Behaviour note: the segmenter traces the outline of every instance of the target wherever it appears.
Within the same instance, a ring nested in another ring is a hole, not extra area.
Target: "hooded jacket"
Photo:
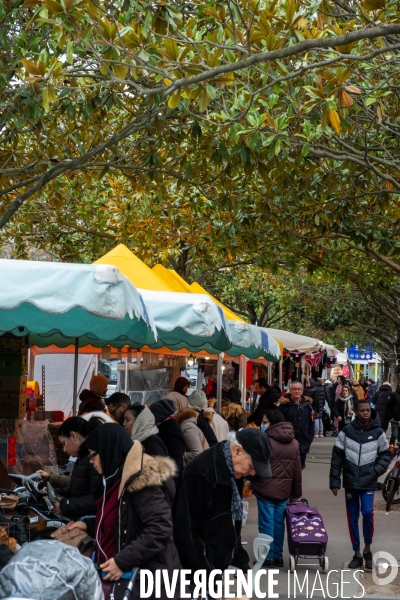
[[[396,390],[390,394],[390,397],[388,405],[389,419],[394,419],[392,420],[400,422],[400,386],[397,386]]]
[[[314,425],[312,403],[312,399],[305,396],[301,396],[300,402],[296,403],[288,393],[281,401],[279,408],[283,415],[286,421],[292,424],[294,432],[294,438],[298,441],[301,453],[308,453],[312,442],[314,438]]]
[[[383,384],[375,394],[372,399],[372,401],[379,416],[381,428],[386,431],[388,427],[389,423],[389,402],[392,392],[392,387],[388,384]]]
[[[165,445],[168,452],[168,456],[172,458],[175,462],[179,473],[183,466],[183,459],[186,448],[185,439],[180,427],[176,421],[174,415],[158,425],[159,433],[158,435]]]
[[[277,408],[276,407],[275,403],[281,399],[282,393],[279,387],[275,386],[268,386],[265,393],[260,397],[258,406],[253,413],[247,417],[247,423],[251,423],[255,422],[259,427],[261,424],[263,415],[266,410]]]
[[[326,397],[325,388],[320,380],[313,380],[311,387],[307,389],[307,396],[311,398],[313,402],[313,408],[315,413],[321,417],[324,408]]]
[[[204,450],[210,448],[204,434],[197,425],[197,412],[192,408],[188,408],[177,413],[175,417],[176,421],[181,428],[185,440],[186,450],[184,454],[184,461],[189,462]]]
[[[330,474],[330,489],[341,487],[341,475],[343,470],[343,487],[364,490],[372,490],[377,488],[378,478],[387,470],[390,460],[390,451],[386,436],[379,423],[379,418],[376,411],[372,408],[370,425],[362,427],[356,418],[339,433],[332,451]]]
[[[123,572],[129,572],[134,567],[151,570],[166,569],[171,580],[173,570],[181,568],[177,551],[173,541],[173,531],[171,507],[175,489],[172,478],[176,472],[175,463],[168,457],[150,457],[144,454],[141,442],[135,441],[125,460],[119,489],[116,528],[116,552],[113,559]],[[116,600],[122,599],[127,584],[127,580],[119,580],[112,585],[111,592]],[[137,579],[132,596],[140,598],[139,581]],[[166,600],[167,596],[163,585],[161,585],[161,598]],[[180,596],[177,589],[176,597]]]
[[[208,573],[213,569],[225,569],[231,564],[236,550],[240,545],[240,537],[241,523],[233,521],[231,509],[232,499],[232,483],[230,473],[225,458],[223,448],[225,442],[220,442],[215,446],[203,452],[187,465],[183,470],[180,477],[174,505],[174,539],[180,555],[183,568],[192,570],[205,569]],[[242,493],[243,479],[237,479],[236,483],[239,493]]]
[[[237,404],[233,402],[226,401],[222,401],[221,412],[228,423],[230,430],[237,431],[243,428],[247,428],[247,418],[246,413],[243,408],[241,404]]]
[[[262,499],[281,500],[285,500],[291,497],[298,498],[302,496],[302,470],[300,458],[299,444],[294,438],[294,432],[291,423],[283,422],[274,424],[267,429],[266,433],[271,443],[272,453],[270,461],[270,465],[272,470],[272,478],[266,478],[255,476],[251,478],[251,487],[256,497]]]
[[[183,456],[186,449],[185,441],[181,429],[177,423],[174,416],[176,411],[175,406],[172,400],[163,399],[149,405],[149,408],[154,415],[156,424],[159,430],[158,435],[166,447],[168,454],[175,462],[179,473],[183,465]]]
[[[63,515],[73,520],[77,520],[84,516],[95,515],[97,510],[93,495],[100,482],[101,478],[98,473],[90,463],[89,458],[86,456],[76,460],[69,477],[64,476],[68,483],[68,487],[62,487],[54,491],[62,497],[60,504],[60,510]],[[59,475],[50,475],[49,481],[52,485],[56,486],[62,483]]]

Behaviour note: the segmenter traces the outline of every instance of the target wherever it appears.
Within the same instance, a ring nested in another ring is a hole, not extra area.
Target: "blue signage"
[[[350,360],[372,360],[373,356],[373,353],[371,349],[367,348],[363,350],[359,350],[357,346],[353,345],[355,346],[351,346],[348,350],[348,356]]]

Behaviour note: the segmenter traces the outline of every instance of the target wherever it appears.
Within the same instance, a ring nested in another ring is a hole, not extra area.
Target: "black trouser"
[[[400,443],[400,422],[398,421],[390,421],[391,427],[391,431],[390,444],[394,444],[397,438],[398,443]]]
[[[304,469],[306,465],[305,466],[306,460],[307,452],[300,452],[300,457],[302,469]]]

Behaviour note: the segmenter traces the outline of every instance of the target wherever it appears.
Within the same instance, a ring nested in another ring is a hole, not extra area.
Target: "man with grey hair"
[[[293,381],[290,387],[290,390],[280,402],[279,409],[283,414],[285,421],[292,424],[294,431],[295,439],[299,442],[301,464],[303,470],[305,467],[306,457],[314,438],[314,414],[312,406],[312,399],[303,395],[303,385],[298,381]]]
[[[214,569],[225,569],[232,564],[240,566],[235,558],[241,549],[240,537],[243,513],[242,491],[243,485],[243,477],[256,474],[262,477],[271,477],[272,473],[269,463],[271,452],[270,442],[261,430],[251,428],[229,433],[227,439],[204,451],[187,465],[180,476],[174,508],[174,540],[179,553],[183,568],[192,570],[205,569],[209,572]]]

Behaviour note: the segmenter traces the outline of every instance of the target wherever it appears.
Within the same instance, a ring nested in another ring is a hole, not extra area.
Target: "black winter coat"
[[[298,498],[302,496],[302,470],[300,458],[299,446],[298,442],[294,439],[294,432],[291,423],[280,422],[267,428],[266,434],[271,443],[272,452],[270,463],[273,477],[267,478],[257,476],[251,477],[251,488],[257,498],[264,498],[274,500],[286,500],[290,497]]]
[[[153,574],[156,569],[166,569],[171,582],[173,570],[181,568],[177,551],[173,541],[173,530],[171,508],[175,487],[172,479],[176,472],[175,464],[170,458],[160,457],[150,457],[142,454],[142,445],[136,440],[126,459],[121,479],[122,492],[117,506],[116,545],[115,562],[123,572],[129,572],[135,567],[152,570]],[[127,585],[127,580],[119,580],[112,585],[111,592],[116,600],[121,600]],[[140,586],[138,578],[132,593],[132,598],[140,598]],[[163,584],[161,584],[161,599],[168,600]],[[175,598],[179,598],[179,589],[177,585]],[[154,594],[149,598],[155,598]]]
[[[318,380],[313,382],[313,386],[307,389],[307,397],[312,398],[313,402],[313,408],[314,412],[320,416],[322,416],[322,412],[324,408],[326,397],[326,393],[325,388],[321,382]]]
[[[160,439],[163,441],[167,449],[169,456],[176,462],[178,473],[181,471],[183,464],[183,457],[186,450],[185,440],[180,427],[173,417],[164,421],[158,425]]]
[[[62,496],[60,503],[60,510],[63,515],[73,520],[78,520],[84,516],[95,515],[97,510],[93,495],[97,487],[100,485],[101,477],[91,464],[87,456],[82,458],[78,458],[73,467],[69,480],[69,486],[65,488],[60,488],[55,490],[58,495]]]
[[[196,412],[198,413],[197,424],[198,428],[202,431],[210,447],[215,446],[218,442],[217,438],[208,420],[212,420],[212,413],[203,411],[205,410],[195,408]],[[186,444],[185,446],[185,452],[186,450]]]
[[[387,384],[383,384],[375,394],[372,399],[372,403],[375,404],[375,408],[379,416],[381,428],[386,431],[388,427],[390,418],[389,413],[389,402],[392,392],[391,386]]]
[[[341,417],[343,421],[345,416],[352,416],[347,414],[350,410],[354,412],[354,400],[352,395],[350,394],[347,401],[343,402],[340,398],[335,401],[334,409],[333,411],[334,417]]]
[[[272,410],[277,408],[275,404],[282,397],[282,393],[279,387],[269,386],[264,394],[260,397],[258,406],[257,406],[256,410],[247,417],[247,423],[255,422],[259,427],[261,424],[263,415],[266,410]]]
[[[143,445],[144,452],[150,456],[168,456],[168,451],[164,443],[158,434],[151,435],[140,443]]]
[[[302,396],[298,405],[291,397],[289,393],[281,402],[279,409],[283,415],[286,422],[292,423],[295,439],[299,442],[300,452],[303,453],[308,453],[312,442],[314,438],[314,423],[313,416],[312,401],[309,397]]]
[[[385,432],[381,429],[376,411],[372,408],[370,425],[365,427],[361,426],[356,418],[339,433],[332,454],[330,473],[330,488],[341,488],[341,475],[343,469],[343,487],[364,490],[372,490],[377,488],[378,478],[385,473],[390,461],[390,452]]]
[[[400,420],[400,387],[399,385],[394,393],[393,391],[390,395],[388,406],[389,418],[399,422]]]
[[[334,407],[335,401],[335,391],[336,389],[333,384],[326,384],[325,382],[324,386],[327,399],[330,408],[332,413]]]
[[[174,538],[182,563],[183,568],[192,570],[205,569],[209,572],[214,569],[225,569],[232,563],[234,555],[240,547],[240,540],[241,522],[233,521],[231,509],[232,495],[232,482],[223,451],[224,441],[204,451],[187,464],[183,470],[179,479],[177,493],[174,505]],[[240,495],[242,492],[243,480],[239,478],[236,482]]]

